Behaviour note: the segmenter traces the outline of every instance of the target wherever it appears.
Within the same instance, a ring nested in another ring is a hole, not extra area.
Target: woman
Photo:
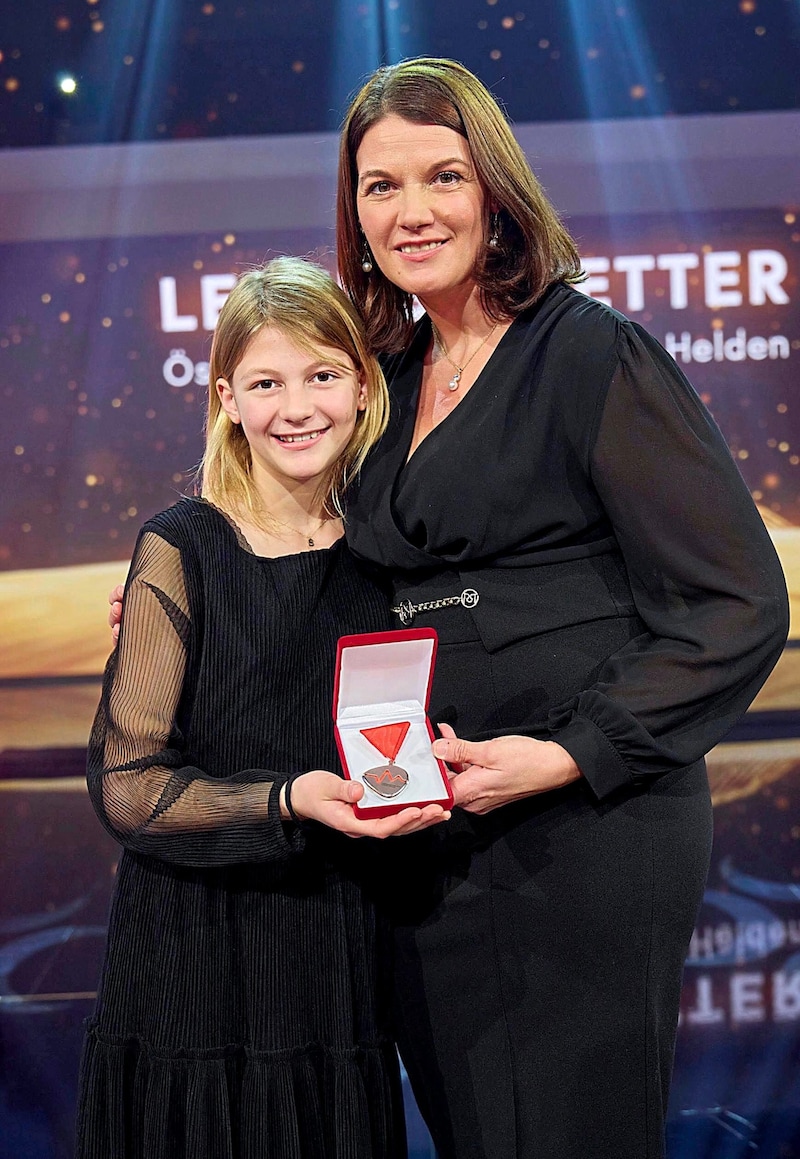
[[[358,498],[348,509],[347,539],[355,553],[392,577],[395,622],[436,627],[440,643],[431,702],[431,717],[444,723],[434,751],[454,764],[457,813],[451,823],[399,849],[395,993],[401,1053],[441,1158],[650,1159],[661,1155],[683,961],[704,886],[711,840],[711,811],[703,757],[745,710],[779,655],[787,632],[787,601],[779,561],[721,436],[677,366],[643,329],[573,288],[581,270],[575,247],[542,192],[492,97],[466,69],[448,60],[417,59],[378,70],[356,97],[345,121],[340,152],[338,246],[341,279],[364,316],[373,347],[385,351],[392,406],[389,427],[362,474]],[[413,325],[412,295],[427,314]]]
[[[186,499],[147,522],[139,536],[126,588],[125,614],[118,647],[109,661],[89,749],[89,788],[100,820],[124,847],[113,899],[106,958],[95,1014],[88,1027],[82,1066],[78,1137],[79,1159],[261,1159],[399,1159],[406,1152],[396,1052],[388,1028],[383,936],[367,887],[372,875],[364,847],[345,838],[408,833],[446,817],[438,806],[412,808],[380,821],[358,821],[351,807],[364,790],[325,770],[338,768],[330,714],[337,637],[385,627],[386,597],[359,573],[341,538],[340,493],[386,424],[386,388],[353,307],[322,270],[297,259],[279,259],[242,277],[222,308],[212,348],[202,499]]]

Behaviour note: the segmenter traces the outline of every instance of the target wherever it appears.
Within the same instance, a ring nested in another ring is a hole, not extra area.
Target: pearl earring
[[[368,245],[365,240],[362,258],[361,267],[364,273],[368,275],[373,271],[373,264]]]
[[[491,233],[488,241],[488,245],[493,248],[497,248],[499,245],[499,214],[494,213],[491,218]]]

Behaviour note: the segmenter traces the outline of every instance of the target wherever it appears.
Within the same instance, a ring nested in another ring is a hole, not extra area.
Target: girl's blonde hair
[[[339,274],[342,284],[362,313],[373,350],[394,352],[408,344],[412,322],[412,297],[388,280],[376,265],[369,274],[362,269],[365,247],[357,210],[357,152],[368,129],[392,113],[414,124],[444,126],[466,139],[485,199],[485,243],[473,274],[489,318],[513,317],[534,304],[554,281],[579,281],[583,278],[576,246],[532,171],[498,103],[482,82],[460,63],[443,58],[421,57],[379,68],[356,95],[345,118],[340,144],[337,204],[337,243]],[[496,229],[499,245],[489,245],[489,238]]]
[[[343,492],[385,429],[388,419],[388,394],[382,371],[368,347],[363,324],[353,305],[324,269],[308,260],[282,256],[242,275],[223,305],[215,331],[210,358],[205,450],[198,474],[202,496],[222,508],[240,510],[258,520],[268,517],[253,483],[251,450],[240,424],[233,423],[222,407],[215,383],[221,378],[230,384],[250,342],[265,325],[280,329],[292,343],[313,354],[321,347],[338,350],[350,357],[365,388],[366,407],[357,414],[355,429],[342,455],[331,467],[320,488],[323,507],[331,516],[343,514]]]

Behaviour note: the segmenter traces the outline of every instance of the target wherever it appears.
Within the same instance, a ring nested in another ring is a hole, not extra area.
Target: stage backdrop
[[[0,907],[1,1156],[68,1156],[81,1019],[88,1014],[101,960],[106,908],[118,852],[90,813],[83,783],[84,748],[108,647],[105,593],[123,578],[138,526],[189,487],[201,449],[209,342],[221,303],[240,271],[277,253],[313,255],[333,270],[332,209],[336,139],[305,136],[0,154],[0,391],[4,404],[0,501],[0,860],[4,885]],[[670,1131],[671,1158],[800,1155],[800,659],[796,605],[800,595],[800,308],[800,219],[792,154],[800,133],[800,116],[781,114],[657,122],[521,126],[519,137],[578,240],[589,277],[582,288],[641,322],[661,341],[695,385],[720,424],[784,561],[794,612],[791,644],[745,722],[709,757],[716,812],[716,846],[708,891],[688,959]],[[412,1152],[427,1155],[430,1149],[411,1109]]]

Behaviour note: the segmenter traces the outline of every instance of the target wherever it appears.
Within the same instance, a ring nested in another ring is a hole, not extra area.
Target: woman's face
[[[230,381],[220,378],[216,384],[222,406],[232,421],[241,425],[251,449],[254,479],[270,487],[276,482],[286,487],[298,483],[319,483],[347,446],[354,431],[357,413],[366,407],[366,388],[350,357],[342,351],[322,346],[312,353],[297,346],[282,330],[265,325],[254,335]]]
[[[466,139],[444,126],[415,124],[391,113],[368,129],[356,154],[357,178],[356,204],[359,220],[373,256],[384,275],[401,289],[418,296],[425,306],[445,305],[449,297],[460,297],[474,288],[473,271],[485,241],[485,200]]]

